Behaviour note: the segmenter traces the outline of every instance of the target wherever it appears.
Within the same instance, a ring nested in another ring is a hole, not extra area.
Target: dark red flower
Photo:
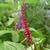
[[[21,19],[22,25],[25,30],[24,34],[25,36],[26,38],[27,36],[27,39],[30,45],[32,42],[32,36],[28,26],[27,21],[25,15],[25,5],[24,0],[23,0],[22,9],[22,14]]]
[[[19,30],[22,26],[24,29],[24,34],[27,39],[30,45],[31,43],[32,45],[32,36],[28,26],[27,21],[25,15],[25,5],[24,0],[21,1],[23,1],[22,5],[22,9],[19,14],[20,20],[21,20],[19,24],[16,25],[16,26]],[[20,14],[21,14],[21,15],[20,16]],[[21,23],[22,23],[22,24],[21,25]]]

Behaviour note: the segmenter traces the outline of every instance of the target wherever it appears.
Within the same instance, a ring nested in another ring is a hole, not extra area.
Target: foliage
[[[19,17],[18,16],[18,1],[20,2],[20,6],[22,6],[22,1],[21,0],[0,0],[0,50],[34,50],[35,47],[36,49],[37,50],[41,50],[39,49],[46,50],[50,50],[50,18],[45,16],[49,15],[47,13],[48,9],[45,9],[46,5],[47,7],[46,2],[47,2],[49,6],[50,2],[49,0],[45,2],[45,0],[29,0],[25,1],[25,6],[26,8],[25,11],[26,9],[25,13],[28,23],[28,24],[30,28],[29,28],[32,33],[33,44],[31,45],[29,45],[23,33],[24,33],[24,29],[18,30],[15,28],[16,23],[18,23],[18,19],[20,21]]]

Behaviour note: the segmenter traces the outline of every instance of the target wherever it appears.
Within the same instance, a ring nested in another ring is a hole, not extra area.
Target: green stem
[[[38,43],[36,46],[36,50],[40,50],[40,45]]]
[[[19,43],[22,43],[28,38],[26,38]]]

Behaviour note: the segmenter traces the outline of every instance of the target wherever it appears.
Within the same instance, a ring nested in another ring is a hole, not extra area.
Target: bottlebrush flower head
[[[27,39],[30,45],[31,43],[32,45],[32,36],[28,26],[27,21],[25,15],[25,5],[24,0],[21,1],[23,1],[22,4],[22,10],[20,11],[19,12],[20,23],[16,24],[16,28],[20,29],[21,28],[23,27],[24,29],[24,35]]]
[[[24,0],[21,1],[23,1],[22,6],[22,17],[21,15],[22,21],[22,25],[25,30],[24,34],[27,39],[30,45],[31,43],[32,45],[32,36],[28,26],[27,21],[25,15],[25,5]]]

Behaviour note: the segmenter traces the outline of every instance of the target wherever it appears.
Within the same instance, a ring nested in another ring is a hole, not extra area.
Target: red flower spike
[[[31,33],[28,26],[25,16],[25,5],[24,0],[21,1],[23,1],[22,4],[22,16],[20,17],[22,25],[25,30],[24,34],[27,39],[30,45],[31,43],[32,45],[32,38]]]
[[[24,34],[27,39],[30,45],[32,42],[32,38],[31,33],[28,26],[27,21],[25,17],[25,5],[24,0],[21,1],[23,1],[22,6],[22,10],[20,10],[18,15],[19,15],[21,21],[20,21],[22,25],[22,26],[25,30]],[[19,24],[15,26],[18,26],[16,27],[20,29],[21,25]]]

